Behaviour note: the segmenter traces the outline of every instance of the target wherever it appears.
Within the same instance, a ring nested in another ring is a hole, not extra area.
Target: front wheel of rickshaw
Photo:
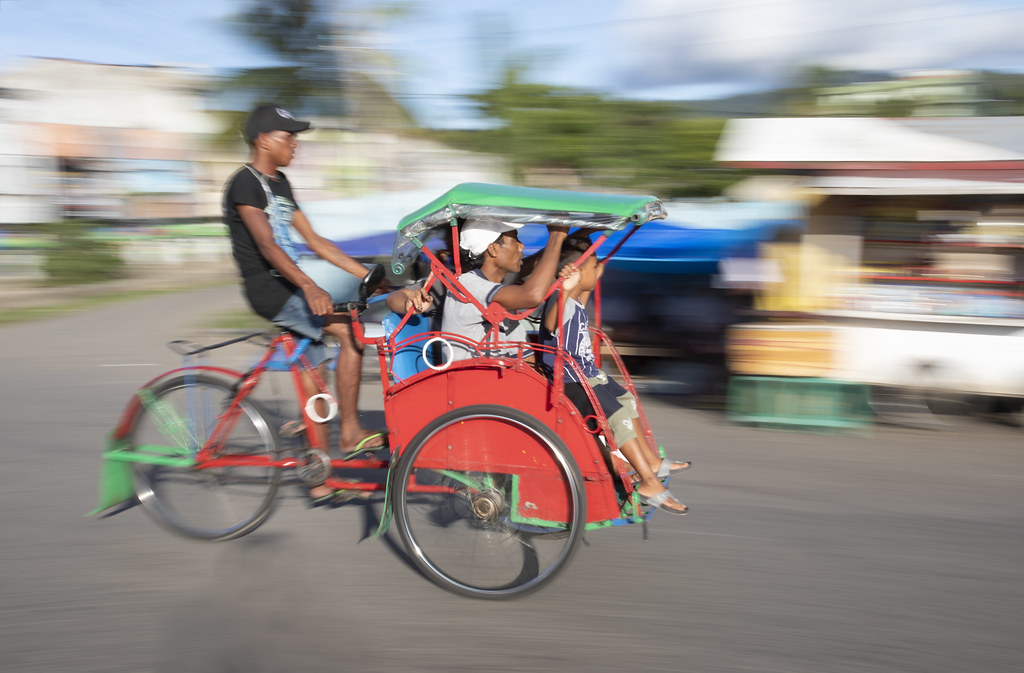
[[[563,441],[547,426],[528,414],[501,405],[473,405],[447,412],[424,427],[401,453],[395,475],[393,506],[399,533],[413,562],[429,578],[443,588],[468,597],[496,599],[516,597],[534,591],[551,581],[573,556],[583,536],[586,517],[585,494],[579,468]]]

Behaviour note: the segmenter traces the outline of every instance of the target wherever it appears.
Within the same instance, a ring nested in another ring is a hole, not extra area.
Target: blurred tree
[[[341,116],[344,112],[344,76],[341,46],[332,12],[332,4],[326,0],[245,0],[242,11],[232,19],[240,30],[279,59],[283,65],[244,69],[228,82],[228,88],[242,91],[259,100],[273,100],[305,114],[315,113]]]
[[[876,71],[850,70],[837,69],[819,65],[809,65],[799,70],[791,87],[779,90],[781,100],[773,112],[763,116],[816,116],[822,114],[830,114],[829,110],[822,110],[819,104],[819,97],[824,91],[838,89],[862,82],[882,82],[895,79],[891,73]]]
[[[370,46],[373,26],[409,11],[403,2],[387,2],[351,9],[336,0],[244,0],[243,9],[231,19],[241,33],[263,47],[280,61],[281,65],[243,69],[225,81],[225,91],[233,100],[232,107],[248,109],[261,100],[278,102],[299,115],[344,118],[348,126],[357,126],[362,122],[380,125],[411,125],[411,118],[387,93],[385,80],[395,67],[384,53]],[[228,113],[226,138],[234,140],[244,112]]]
[[[124,263],[113,244],[108,242],[99,240],[92,236],[89,229],[90,223],[79,221],[65,221],[39,226],[38,231],[46,234],[53,239],[53,245],[46,248],[43,269],[47,276],[47,283],[54,285],[86,284],[121,278],[124,274]]]
[[[982,76],[982,95],[989,98],[987,108],[991,114],[1014,116],[1024,114],[1024,75],[1007,73],[985,72]]]
[[[868,116],[895,118],[913,116],[919,109],[917,102],[909,98],[891,98],[876,102],[872,107]]]
[[[507,156],[516,182],[529,184],[556,175],[575,176],[588,185],[652,191],[662,196],[716,196],[726,186],[744,176],[738,171],[718,167],[712,158],[725,119],[689,119],[679,107],[668,103],[609,99],[591,93],[522,81],[521,69],[508,68],[501,85],[470,97],[485,118],[497,123],[495,128],[480,131],[440,133],[437,137],[465,148]]]

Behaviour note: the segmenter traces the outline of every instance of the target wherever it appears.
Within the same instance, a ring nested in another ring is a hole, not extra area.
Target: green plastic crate
[[[767,426],[800,427],[810,429],[863,429],[871,426],[873,422],[868,386],[864,384],[820,378],[749,376],[736,376],[729,381],[727,415],[733,422]]]

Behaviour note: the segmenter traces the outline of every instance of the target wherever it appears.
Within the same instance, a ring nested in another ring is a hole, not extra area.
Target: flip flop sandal
[[[692,463],[688,461],[673,461],[666,458],[663,458],[656,475],[660,479],[664,479],[664,478],[688,469],[692,466]]]
[[[638,494],[640,501],[645,504],[670,514],[680,516],[688,514],[688,508],[683,504],[684,510],[679,510],[668,507],[665,502],[669,499],[676,499],[672,493],[667,488],[652,496],[648,497]]]
[[[378,450],[383,449],[388,447],[387,432],[376,432],[369,435],[356,444],[353,450],[344,457],[343,460],[349,460],[362,453],[371,453]],[[376,440],[373,444],[367,445],[367,444]]]
[[[355,450],[374,450],[384,448],[388,445],[386,432],[380,431],[369,435],[362,440],[355,446]],[[378,440],[375,442],[372,440]],[[374,442],[371,444],[367,443]]]
[[[656,477],[660,480],[688,469],[692,466],[692,462],[688,461],[673,461],[666,458],[662,460],[656,473]],[[636,472],[630,472],[630,477],[631,481],[634,485],[639,483],[640,479]]]
[[[329,506],[334,507],[337,492],[331,492],[331,493],[318,497],[314,497],[310,494],[308,495],[309,503],[308,502],[310,508]]]

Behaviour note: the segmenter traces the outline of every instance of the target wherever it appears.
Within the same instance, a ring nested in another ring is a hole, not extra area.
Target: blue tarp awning
[[[612,260],[611,266],[618,269],[654,273],[714,273],[719,260],[731,257],[755,257],[758,243],[774,239],[780,230],[802,230],[804,226],[802,207],[792,203],[764,202],[670,202],[665,204],[669,219],[647,223],[628,240]],[[366,221],[360,226],[336,227],[328,231],[322,231],[317,222],[338,222],[343,219],[320,212],[310,216],[321,233],[337,243],[347,254],[365,259],[390,256],[395,236],[393,222],[384,230],[384,218],[374,217],[372,226]],[[527,254],[540,248],[548,236],[544,227],[523,227],[518,235],[527,247]],[[607,253],[623,233],[618,231],[601,250]]]

